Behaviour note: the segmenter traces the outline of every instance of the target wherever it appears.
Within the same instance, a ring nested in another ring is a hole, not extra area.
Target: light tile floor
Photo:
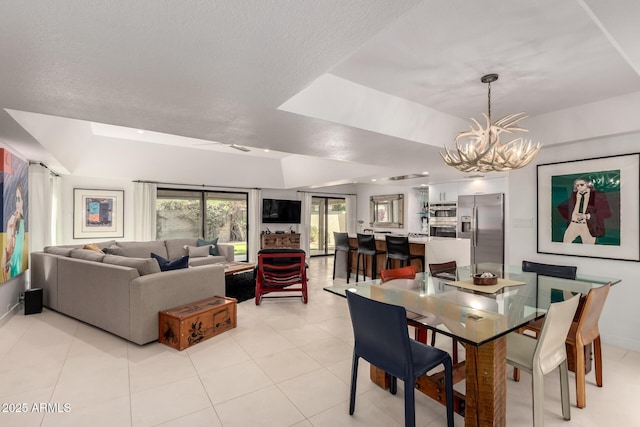
[[[352,335],[346,300],[321,290],[331,283],[332,258],[312,258],[310,262],[310,302],[306,305],[298,299],[265,300],[259,307],[251,300],[238,305],[238,327],[181,352],[158,343],[138,346],[88,325],[47,309],[39,315],[14,315],[0,331],[0,426],[7,426],[278,426],[359,426],[376,427],[400,426],[404,424],[402,382],[395,396],[373,385],[368,378],[368,363],[362,362],[359,372],[358,393],[355,416],[348,416],[349,383],[352,349]],[[545,425],[550,426],[640,426],[640,411],[634,410],[640,390],[640,353],[604,345],[604,388],[596,388],[593,372],[587,378],[587,409],[577,409],[574,402],[575,388],[571,385],[572,420],[566,423],[561,417],[558,374],[552,373],[545,378]],[[531,426],[531,380],[524,372],[520,383],[508,380],[507,426]],[[445,408],[418,393],[416,397],[416,420],[418,426],[445,426]],[[450,341],[439,335],[437,345],[450,350]],[[27,412],[15,413],[16,405],[24,405]],[[462,417],[456,415],[456,426],[464,425]]]

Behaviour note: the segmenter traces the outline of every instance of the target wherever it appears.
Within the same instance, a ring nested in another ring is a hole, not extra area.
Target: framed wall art
[[[124,229],[123,225],[124,215],[124,191],[120,190],[100,190],[80,189],[76,188],[74,191],[74,217],[73,221],[74,227],[73,235],[74,239],[92,238],[92,239],[124,237]]]
[[[640,262],[640,153],[613,156],[537,165],[537,252],[542,253],[633,261]]]
[[[0,210],[0,245],[1,249],[0,264],[0,283],[5,282],[21,274],[29,268],[29,195],[28,162],[14,155],[8,150],[0,148],[0,155],[4,159],[0,166],[0,202],[2,206]]]

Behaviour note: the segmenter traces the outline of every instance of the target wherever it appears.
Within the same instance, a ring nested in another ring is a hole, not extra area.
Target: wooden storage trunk
[[[182,350],[221,333],[236,327],[237,323],[236,317],[237,299],[215,296],[213,297],[159,312],[159,342],[177,349]]]

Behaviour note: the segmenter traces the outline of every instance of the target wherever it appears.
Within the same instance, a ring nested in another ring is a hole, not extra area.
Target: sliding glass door
[[[156,204],[157,220],[156,239],[163,239],[186,237],[202,237],[206,240],[218,239],[219,243],[232,244],[235,248],[235,260],[240,261],[247,261],[248,223],[247,217],[248,199],[248,193],[165,189],[160,188],[157,192],[157,200]]]
[[[346,202],[344,198],[334,198],[313,196],[312,199],[310,230],[310,256],[316,256],[333,255],[334,249],[334,245],[333,232],[346,232]]]

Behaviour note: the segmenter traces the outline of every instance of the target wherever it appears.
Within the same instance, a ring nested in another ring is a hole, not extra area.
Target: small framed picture
[[[640,194],[640,153],[537,165],[537,199],[538,233],[537,252],[542,253],[633,261],[640,262],[640,204],[638,194]]]
[[[76,188],[74,191],[74,217],[73,222],[74,226],[73,235],[75,239],[91,238],[92,239],[124,237],[124,190],[100,190],[82,189]]]

